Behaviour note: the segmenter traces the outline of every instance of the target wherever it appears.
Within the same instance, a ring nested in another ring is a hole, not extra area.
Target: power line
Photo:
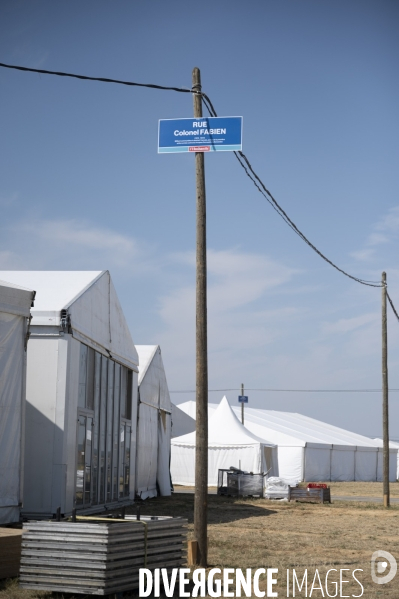
[[[266,388],[246,388],[246,391],[278,392],[305,393],[381,393],[381,389],[288,389]],[[239,388],[228,388],[224,389],[208,389],[208,392],[222,392],[239,391]],[[169,393],[194,393],[197,391],[195,390],[177,390],[169,391]],[[393,388],[388,390],[391,392],[395,392],[399,391],[399,388]]]
[[[395,308],[393,303],[388,293],[388,291],[386,291],[387,296],[392,309],[395,315],[399,322],[399,317],[398,313]]]
[[[164,86],[156,84],[147,84],[129,81],[98,77],[94,77],[69,73],[56,71],[52,71],[41,69],[36,69],[15,65],[11,65],[3,63],[0,63],[0,67],[18,70],[27,72],[31,72],[78,79],[83,80],[95,81],[109,83],[131,86],[143,87],[162,90],[169,90],[184,93],[199,93],[194,90],[170,86]]]
[[[380,287],[383,285],[379,282],[369,281],[351,275],[339,267],[329,259],[313,244],[306,237],[289,217],[270,192],[256,173],[245,154],[240,151],[234,153],[239,163],[258,190],[272,206],[273,208],[293,231],[312,249],[324,260],[334,268],[351,279],[363,285],[374,287]],[[204,104],[210,115],[216,117],[217,113],[209,97],[203,92],[192,89],[181,88],[173,86],[164,86],[156,84],[147,84],[129,81],[108,78],[87,76],[70,73],[25,67],[17,65],[12,65],[4,63],[0,63],[0,67],[29,72],[72,78],[131,86],[143,87],[162,90],[176,91],[182,93],[196,93],[201,95]],[[399,316],[388,293],[387,295],[392,308],[399,321]]]
[[[350,274],[340,268],[329,259],[319,250],[307,238],[299,229],[279,204],[254,170],[248,159],[242,151],[234,152],[239,163],[260,193],[261,193],[290,228],[325,261],[337,270],[346,276],[359,283],[367,286],[376,287],[380,287],[383,285],[379,282],[369,281],[361,279]],[[203,98],[203,102],[208,111],[211,116],[217,117],[217,114],[208,97]]]

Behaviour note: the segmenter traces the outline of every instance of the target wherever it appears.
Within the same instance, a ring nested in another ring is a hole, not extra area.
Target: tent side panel
[[[162,496],[167,496],[171,495],[170,468],[171,438],[171,415],[161,410],[158,414],[158,456],[157,481],[161,497]]]
[[[258,445],[246,446],[214,446],[208,448],[208,485],[213,486],[217,486],[218,482],[218,470],[232,467],[239,468],[245,471],[257,473],[261,471],[262,465],[262,447]],[[173,484],[179,484],[191,486],[195,485],[195,446],[184,446],[172,444],[171,468],[172,480]]]
[[[355,481],[377,481],[378,452],[378,448],[372,451],[368,450],[362,450],[358,447],[355,453]]]
[[[148,497],[153,497],[157,495],[156,486],[158,447],[158,410],[141,402],[139,406],[138,431],[137,438],[137,461],[136,472],[137,474],[136,487],[137,494],[144,499]]]
[[[263,449],[263,457],[264,457],[261,471],[268,474],[269,477],[274,476],[279,476],[278,463],[278,455],[276,446],[269,446],[265,445],[262,449]]]
[[[129,498],[134,501],[136,487],[137,455],[137,446],[138,442],[137,433],[138,405],[138,373],[134,371],[132,373],[132,395],[131,402],[132,400],[131,419],[131,445],[130,458],[131,462],[130,469],[131,474],[129,484]]]
[[[23,512],[28,513],[45,513],[52,514],[51,494],[52,490],[52,476],[54,441],[56,430],[55,420],[57,388],[58,338],[31,338],[28,344],[27,377],[26,427],[25,446],[24,495]]]
[[[316,449],[305,447],[305,471],[304,478],[306,482],[319,481],[329,481],[331,478],[331,449]]]
[[[331,453],[331,481],[355,481],[355,450],[340,450],[334,447]]]
[[[279,476],[291,484],[295,484],[304,480],[303,476],[304,470],[304,448],[297,446],[284,446],[278,445],[278,468]]]
[[[394,449],[390,449],[389,454],[389,478],[390,482],[394,482],[399,479],[399,452],[397,453],[398,450]],[[383,479],[383,451],[381,448],[378,452],[378,456],[377,479],[381,483]]]
[[[171,468],[172,484],[194,486],[195,482],[195,446],[181,446],[172,444],[171,451]]]
[[[25,354],[24,350],[25,318],[7,313],[0,312],[0,482],[0,524],[4,524],[19,521],[19,506],[22,500],[20,479],[22,471],[22,457],[21,453],[23,416],[24,408]]]
[[[218,482],[218,470],[233,467],[239,468],[244,471],[258,473],[261,471],[262,464],[261,459],[261,451],[262,449],[260,445],[254,445],[252,446],[210,447],[208,450],[208,485],[217,486]]]
[[[109,273],[108,274],[110,279],[109,283],[110,287],[110,323],[112,334],[112,341],[111,350],[115,356],[119,356],[128,360],[137,366],[134,367],[137,369],[138,361],[138,356],[131,335],[128,325],[111,279]]]

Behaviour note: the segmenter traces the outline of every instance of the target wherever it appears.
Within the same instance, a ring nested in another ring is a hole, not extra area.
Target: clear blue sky
[[[303,232],[333,261],[356,276],[377,281],[386,269],[390,294],[399,308],[399,184],[398,180],[399,98],[399,3],[395,0],[293,0],[215,1],[209,2],[122,0],[115,2],[71,0],[67,2],[3,0],[0,5],[0,62],[150,83],[190,88],[193,66],[201,68],[203,87],[220,115],[244,116],[244,151],[271,192]],[[161,344],[170,390],[195,389],[194,322],[195,181],[193,155],[157,155],[157,119],[192,116],[192,95],[73,80],[0,69],[0,143],[1,269],[110,269],[136,344]],[[279,218],[243,173],[231,152],[206,156],[209,265],[209,384],[211,389],[250,388],[309,389],[357,389],[381,387],[380,290],[363,287],[336,272],[311,251]],[[381,435],[381,394],[308,394],[248,392],[252,406],[300,412],[369,435]],[[389,312],[389,386],[399,388],[399,324]],[[399,438],[399,393],[391,393],[391,436]],[[195,398],[192,394],[171,395],[176,402]],[[237,402],[237,391],[226,393],[231,403]],[[220,400],[222,393],[210,393],[211,402]]]

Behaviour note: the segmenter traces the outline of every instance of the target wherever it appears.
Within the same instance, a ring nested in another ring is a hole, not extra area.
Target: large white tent
[[[0,281],[0,524],[18,522],[20,518],[20,510],[23,499],[23,455],[26,379],[26,349],[29,333],[30,310],[33,304],[35,292],[8,282]]]
[[[269,472],[270,477],[278,475],[277,452],[275,445],[254,435],[243,426],[232,410],[225,396],[209,420],[208,427],[208,485],[214,486],[218,483],[218,469],[227,469],[233,466],[242,470],[256,473]],[[171,471],[173,483],[191,486],[195,484],[195,454],[196,434],[193,432],[171,440]]]
[[[245,407],[245,427],[254,434],[277,445],[278,449],[278,458],[279,476],[292,484],[302,481],[382,481],[382,443],[366,437],[314,419],[300,414],[258,409]],[[390,450],[390,481],[396,481],[397,451],[393,446]],[[191,401],[179,405],[179,408],[195,417],[195,402]],[[233,409],[236,414],[240,415],[240,407],[236,406]],[[210,412],[216,408],[210,404]]]
[[[170,461],[171,417],[172,408],[162,359],[161,350],[158,345],[135,345],[139,358],[138,396],[139,400],[138,410],[137,437],[136,486],[136,493],[143,499],[160,495],[171,495]]]
[[[9,271],[0,273],[0,277],[19,285],[37,290],[35,306],[32,312],[31,335],[28,345],[27,368],[24,498],[23,516],[31,517],[52,517],[59,506],[62,514],[70,514],[75,506],[80,511],[98,511],[107,507],[117,506],[134,499],[136,442],[138,357],[127,324],[108,271],[95,272],[81,271]]]

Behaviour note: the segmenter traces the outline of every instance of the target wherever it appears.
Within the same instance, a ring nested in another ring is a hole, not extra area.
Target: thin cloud
[[[323,333],[345,333],[353,331],[371,323],[375,323],[377,319],[377,315],[374,313],[368,313],[370,314],[365,314],[351,318],[344,319],[340,319],[333,323],[323,323],[321,328]]]
[[[22,221],[5,230],[2,238],[9,238],[4,242],[8,247],[4,249],[13,255],[13,260],[6,256],[3,261],[16,262],[18,256],[19,268],[38,269],[60,268],[65,269],[110,269],[125,270],[128,274],[153,271],[156,267],[152,255],[155,251],[149,245],[105,227],[99,227],[87,221],[76,219],[37,219],[33,221]]]
[[[374,227],[374,231],[369,235],[365,243],[365,247],[361,250],[355,251],[350,254],[356,260],[365,262],[373,259],[376,255],[378,246],[391,243],[397,239],[399,235],[399,206],[397,206],[392,208],[378,221]]]

